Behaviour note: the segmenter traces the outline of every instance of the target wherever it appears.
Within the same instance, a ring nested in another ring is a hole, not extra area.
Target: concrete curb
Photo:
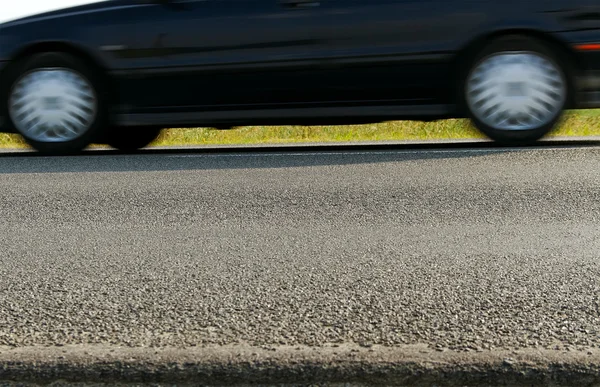
[[[315,142],[297,143],[277,143],[255,144],[209,145],[169,146],[154,146],[145,148],[149,150],[169,150],[212,149],[216,150],[223,149],[267,149],[271,148],[283,150],[287,148],[295,149],[300,148],[329,147],[333,148],[340,147],[375,147],[379,146],[383,147],[390,146],[409,147],[413,146],[417,147],[438,146],[464,146],[475,147],[479,146],[492,147],[501,147],[489,139],[481,138],[483,139],[454,139],[432,140],[416,140],[394,141],[390,140],[374,141]],[[538,143],[530,145],[529,147],[556,145],[554,146],[577,144],[596,145],[600,140],[600,136],[576,137],[548,137],[540,140]]]
[[[123,156],[190,153],[197,154],[246,153],[262,153],[266,154],[276,152],[327,152],[406,151],[424,152],[440,150],[463,151],[523,151],[557,149],[597,148],[600,144],[600,137],[567,137],[563,138],[550,138],[528,146],[518,147],[504,147],[488,140],[452,140],[408,141],[349,142],[315,143],[250,144],[246,145],[201,145],[186,146],[148,147],[135,152],[125,153],[105,148],[90,148],[79,155],[69,157],[104,156]],[[0,157],[53,157],[41,155],[29,148],[18,149],[8,148],[0,148]]]
[[[253,384],[304,385],[316,383],[320,385],[345,384],[355,385],[420,386],[479,386],[484,385],[539,386],[590,386],[600,384],[600,349],[569,351],[550,350],[490,351],[477,351],[467,352],[439,351],[422,346],[386,347],[365,348],[354,345],[343,345],[317,348],[303,347],[265,347],[237,346],[176,349],[132,348],[91,346],[0,348],[0,385],[27,383],[70,385],[78,383],[130,384],[145,385],[165,383],[182,385],[242,385]]]
[[[137,153],[144,153],[160,151],[191,151],[196,150],[203,151],[244,151],[261,150],[265,151],[272,150],[299,150],[321,148],[328,148],[332,150],[346,148],[377,147],[412,147],[426,149],[430,147],[489,148],[503,148],[488,139],[445,139],[443,140],[417,140],[395,141],[359,141],[335,142],[280,143],[246,144],[232,144],[220,145],[216,144],[175,146],[151,146],[145,148]],[[576,137],[547,137],[522,149],[553,146],[598,146],[600,142],[600,136]],[[25,153],[36,154],[32,148],[0,148],[0,153]],[[118,152],[109,148],[90,148],[82,154],[104,153],[117,154]]]

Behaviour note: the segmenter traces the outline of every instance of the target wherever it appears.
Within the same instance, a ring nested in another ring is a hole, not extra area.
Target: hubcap
[[[500,130],[529,130],[539,128],[551,122],[562,112],[566,98],[567,88],[565,78],[557,65],[539,54],[531,52],[504,52],[487,57],[477,65],[468,78],[466,90],[468,106],[475,117],[490,127]]]
[[[45,68],[32,71],[26,74],[17,81],[12,90],[9,100],[9,112],[12,120],[18,131],[26,137],[39,142],[66,142],[78,138],[87,132],[93,123],[97,113],[97,98],[93,88],[87,79],[72,70],[61,68]]]

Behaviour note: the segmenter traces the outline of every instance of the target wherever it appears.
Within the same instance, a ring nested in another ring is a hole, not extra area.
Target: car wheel
[[[162,129],[141,127],[143,128],[116,128],[108,132],[106,136],[106,143],[110,146],[119,150],[127,152],[131,152],[145,147],[149,145],[158,138]]]
[[[479,130],[495,141],[508,144],[523,145],[536,141],[551,131],[557,124],[567,104],[570,88],[570,84],[566,67],[546,46],[532,39],[507,37],[496,41],[490,45],[477,56],[465,80],[464,93],[465,104],[471,120]]]
[[[103,95],[99,89],[95,74],[84,63],[74,56],[61,53],[45,53],[36,55],[15,66],[10,73],[6,88],[2,95],[6,96],[6,116],[12,129],[21,135],[35,149],[42,153],[56,155],[72,154],[80,151],[89,145],[103,126],[105,118]]]

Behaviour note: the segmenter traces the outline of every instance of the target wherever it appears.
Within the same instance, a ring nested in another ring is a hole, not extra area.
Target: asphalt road
[[[143,152],[133,155],[94,152],[74,157],[32,157],[26,154],[0,155],[0,346],[23,348],[85,344],[92,348],[128,347],[179,348],[234,346],[283,348],[356,345],[363,348],[410,348],[456,353],[522,350],[571,351],[592,355],[600,344],[600,147],[584,146],[549,146],[521,149],[449,147],[415,149],[400,147],[300,150]]]

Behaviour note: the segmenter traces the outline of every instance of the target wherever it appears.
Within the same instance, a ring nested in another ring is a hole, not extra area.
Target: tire
[[[6,101],[3,105],[3,112],[10,130],[22,135],[26,142],[40,153],[51,155],[65,155],[78,153],[89,145],[105,125],[108,116],[105,101],[105,94],[101,87],[102,83],[98,79],[98,75],[79,58],[65,53],[41,53],[28,58],[12,66],[8,73],[7,81],[0,91],[0,100]]]
[[[572,87],[568,66],[544,44],[528,37],[513,36],[501,38],[492,42],[475,57],[463,83],[462,93],[463,102],[469,117],[476,128],[496,142],[508,145],[528,145],[542,138],[556,127],[568,103]]]
[[[110,146],[124,152],[132,152],[147,146],[157,139],[160,134],[161,130],[160,128],[149,128],[145,127],[139,128],[115,128],[107,133],[105,142]]]

